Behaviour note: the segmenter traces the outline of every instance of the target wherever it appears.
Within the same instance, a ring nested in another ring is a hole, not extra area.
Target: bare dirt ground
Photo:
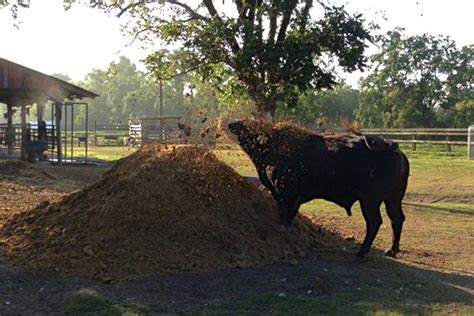
[[[0,253],[0,315],[31,314],[95,314],[188,313],[273,314],[313,314],[317,312],[325,314],[360,313],[419,313],[434,312],[468,314],[474,312],[474,276],[471,269],[449,270],[449,261],[437,260],[430,263],[430,258],[434,255],[444,256],[442,250],[437,254],[430,252],[402,253],[402,260],[394,260],[383,257],[380,250],[375,249],[367,261],[361,262],[352,258],[361,240],[356,231],[331,229],[338,224],[326,216],[308,215],[316,223],[322,223],[322,229],[333,230],[333,242],[322,249],[316,249],[303,260],[291,264],[275,265],[262,268],[204,273],[185,273],[119,282],[102,281],[40,273],[15,265]],[[0,229],[5,221],[12,216],[32,208],[45,201],[54,201],[69,192],[80,189],[98,179],[110,165],[80,167],[76,166],[61,167],[37,164],[33,167],[26,165],[14,166],[0,174]],[[460,253],[469,261],[472,253]],[[429,242],[436,243],[440,236],[434,236]],[[473,246],[471,237],[471,244],[465,245],[469,250]],[[450,246],[440,243],[444,247]]]

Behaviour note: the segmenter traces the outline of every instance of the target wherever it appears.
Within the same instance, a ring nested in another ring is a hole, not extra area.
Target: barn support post
[[[163,82],[160,78],[159,85],[160,99],[159,116],[162,118],[163,116]],[[164,119],[160,119],[161,139],[162,142],[164,142],[165,137],[164,132],[165,134],[165,130],[163,124],[163,120]]]
[[[71,148],[70,155],[71,163],[73,162],[74,158],[74,104],[71,104]]]
[[[97,146],[97,122],[95,119],[94,124],[94,146]]]
[[[37,119],[38,127],[39,125],[39,124],[43,119],[45,104],[43,103],[38,102],[37,105],[36,111]]]
[[[13,124],[13,107],[11,104],[7,104],[7,123],[6,136],[5,134],[6,141],[8,148],[8,155],[12,156],[13,150],[14,135]]]
[[[68,153],[68,107],[66,103],[64,106],[64,111],[65,115],[64,116],[65,120],[64,127],[64,159],[67,159]]]
[[[85,130],[86,135],[85,150],[85,162],[87,165],[88,161],[88,144],[89,140],[88,127],[88,103],[85,104],[86,109],[85,120],[85,126],[86,132]]]
[[[55,113],[56,133],[56,138],[57,158],[58,164],[61,165],[63,164],[62,146],[61,125],[61,103],[59,102],[55,102],[54,105],[55,109]]]
[[[26,105],[21,105],[21,159],[26,161],[27,157],[26,149],[28,141],[27,133],[26,118]]]
[[[55,121],[55,117],[54,108],[55,108],[54,103],[50,103],[51,107],[51,148],[51,159],[55,158],[54,157],[54,151],[56,148],[56,130],[55,125],[56,125]]]

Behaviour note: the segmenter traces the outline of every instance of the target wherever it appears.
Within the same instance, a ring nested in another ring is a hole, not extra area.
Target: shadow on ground
[[[474,211],[470,210],[456,209],[444,207],[442,207],[434,205],[423,204],[410,202],[403,202],[404,205],[412,206],[417,208],[417,210],[425,212],[442,212],[457,215],[472,215]]]
[[[300,262],[293,265],[274,265],[261,268],[205,273],[184,273],[115,283],[40,273],[13,265],[5,258],[0,258],[0,277],[2,284],[0,295],[0,314],[33,313],[46,314],[53,313],[120,314],[125,313],[189,313],[274,314],[313,314],[317,312],[330,314],[384,312],[408,313],[445,312],[468,313],[473,312],[473,275],[448,273],[414,266],[392,259],[386,258],[378,251],[373,251],[366,261],[357,261],[354,257],[358,244],[328,232],[331,236],[326,244],[322,245]]]

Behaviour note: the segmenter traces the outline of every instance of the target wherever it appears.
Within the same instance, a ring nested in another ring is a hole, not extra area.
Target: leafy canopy
[[[204,79],[218,81],[223,71],[231,73],[235,80],[255,103],[260,111],[274,114],[277,100],[289,105],[296,105],[299,93],[311,89],[321,89],[333,86],[336,81],[334,66],[336,64],[346,71],[361,69],[365,66],[364,50],[370,37],[361,14],[349,14],[343,6],[332,5],[322,1],[304,0],[253,0],[215,1],[210,0],[194,1],[163,0],[159,1],[93,1],[86,1],[92,6],[122,15],[128,15],[135,22],[127,25],[127,29],[136,39],[153,42],[158,39],[174,46],[180,45],[186,57],[181,64],[184,71],[196,70]],[[154,61],[162,66],[165,58],[158,53],[146,60],[152,65]],[[67,6],[79,1],[65,0]],[[154,71],[164,76],[166,70]]]
[[[474,72],[473,63],[474,49],[473,45],[457,48],[455,42],[444,36],[434,36],[426,34],[419,36],[404,37],[401,29],[396,29],[379,39],[380,51],[371,57],[375,68],[362,82],[362,89],[356,117],[366,127],[424,127],[451,126],[466,121],[457,116],[465,116],[469,110],[474,99]]]

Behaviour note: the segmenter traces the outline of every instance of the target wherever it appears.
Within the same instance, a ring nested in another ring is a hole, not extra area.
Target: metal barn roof
[[[61,102],[67,99],[74,100],[72,99],[94,98],[100,95],[54,77],[10,61],[0,57],[0,102],[15,106],[30,105],[34,103],[44,103],[49,100],[56,102]]]

